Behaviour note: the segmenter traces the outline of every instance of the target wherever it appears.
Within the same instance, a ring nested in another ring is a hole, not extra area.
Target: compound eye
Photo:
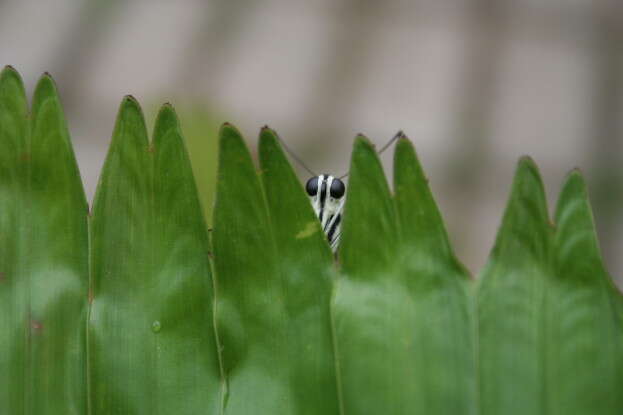
[[[309,196],[314,196],[317,194],[318,190],[318,183],[319,179],[317,176],[309,179],[306,184],[306,192],[307,192]]]
[[[334,198],[338,199],[342,197],[344,195],[345,191],[345,186],[343,182],[339,179],[335,178],[332,182],[330,189],[330,195]]]

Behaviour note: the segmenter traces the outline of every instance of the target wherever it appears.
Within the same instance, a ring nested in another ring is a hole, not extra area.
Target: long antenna
[[[404,134],[402,130],[400,130],[376,153],[380,156],[385,150],[386,150],[397,140],[402,137],[404,137]],[[343,174],[345,175],[339,176],[339,179],[345,178],[350,174],[348,173]]]
[[[308,167],[307,166],[286,144],[276,133],[275,135],[282,146],[290,156],[302,166],[307,172],[313,176],[318,176],[318,174],[316,173]]]
[[[404,134],[402,130],[401,130],[397,132],[395,136],[390,139],[378,152],[377,154],[380,155],[392,145],[394,141],[404,136]]]

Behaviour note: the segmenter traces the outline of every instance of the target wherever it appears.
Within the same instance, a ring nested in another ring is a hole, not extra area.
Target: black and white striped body
[[[341,234],[341,229],[342,211],[345,199],[345,188],[344,183],[338,178],[327,174],[323,174],[309,179],[306,185],[306,190],[309,196],[314,210],[326,235],[332,250],[336,252],[339,242]]]

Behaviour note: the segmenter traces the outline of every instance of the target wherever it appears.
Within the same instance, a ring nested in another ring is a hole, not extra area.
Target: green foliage
[[[397,144],[395,166],[395,201],[391,195],[375,150],[366,139],[360,137],[356,140],[353,153],[341,251],[342,274],[337,282],[333,309],[338,358],[345,413],[387,413],[470,414],[475,412],[477,400],[475,378],[475,342],[472,307],[466,288],[468,279],[465,270],[452,255],[441,219],[411,144],[404,138]]]
[[[604,269],[595,237],[594,226],[583,179],[578,171],[572,171],[563,187],[556,210],[556,226],[549,220],[543,186],[535,164],[530,159],[521,159],[505,215],[489,262],[483,272],[478,298],[479,311],[480,375],[482,414],[619,414],[623,407],[623,396],[620,392],[623,385],[623,319],[621,298]]]
[[[32,107],[29,115],[21,78],[12,68],[5,68],[0,75],[0,414],[84,414],[86,407],[86,372],[85,325],[88,271],[87,206],[64,119],[53,81],[45,74],[36,86]]]
[[[506,212],[489,261],[476,285],[453,254],[442,219],[410,141],[401,137],[395,150],[394,195],[390,190],[374,148],[363,136],[355,139],[339,257],[335,261],[302,187],[271,129],[261,129],[258,171],[242,137],[234,127],[225,124],[220,131],[216,201],[210,240],[177,116],[169,105],[163,106],[156,121],[151,145],[139,105],[130,96],[123,99],[91,214],[87,206],[57,94],[49,75],[41,78],[29,113],[21,78],[8,67],[0,74],[0,414],[410,414],[619,414],[623,412],[623,303],[602,264],[585,187],[580,172],[573,171],[562,189],[553,223],[549,219],[543,187],[535,164],[526,158],[520,161]]]
[[[91,414],[140,413],[157,414],[215,412],[219,406],[220,374],[212,318],[212,301],[213,293],[208,255],[208,239],[187,154],[183,144],[176,116],[170,105],[163,106],[156,121],[152,144],[149,143],[142,112],[133,97],[126,97],[121,105],[110,149],[96,193],[90,224],[90,302],[88,328],[89,393]]]
[[[337,413],[337,391],[333,355],[329,308],[331,286],[334,276],[330,251],[308,200],[270,130],[263,129],[260,140],[261,180],[257,174],[249,153],[240,135],[233,127],[226,125],[221,129],[219,172],[213,231],[214,263],[216,287],[216,327],[222,349],[223,370],[228,384],[226,414],[267,413],[304,414]]]

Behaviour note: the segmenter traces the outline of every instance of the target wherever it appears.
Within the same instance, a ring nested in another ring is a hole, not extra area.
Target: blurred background
[[[101,0],[58,0],[52,1],[0,0],[0,65],[11,64],[22,74],[30,95],[41,72],[50,71],[57,81],[89,201],[93,195],[110,139],[118,106],[124,94],[134,94],[143,105],[150,129],[159,104],[172,101],[179,112],[208,220],[211,207],[217,128],[225,120],[239,127],[254,148],[260,127],[268,123],[314,171],[342,174],[348,170],[351,144],[356,133],[362,132],[380,147],[401,128],[414,141],[459,257],[474,274],[484,265],[503,212],[518,157],[531,154],[541,168],[552,210],[565,173],[578,166],[586,173],[605,261],[620,287],[623,280],[623,0],[238,0]],[[392,150],[382,156],[390,179]],[[302,181],[308,175],[298,165]]]

